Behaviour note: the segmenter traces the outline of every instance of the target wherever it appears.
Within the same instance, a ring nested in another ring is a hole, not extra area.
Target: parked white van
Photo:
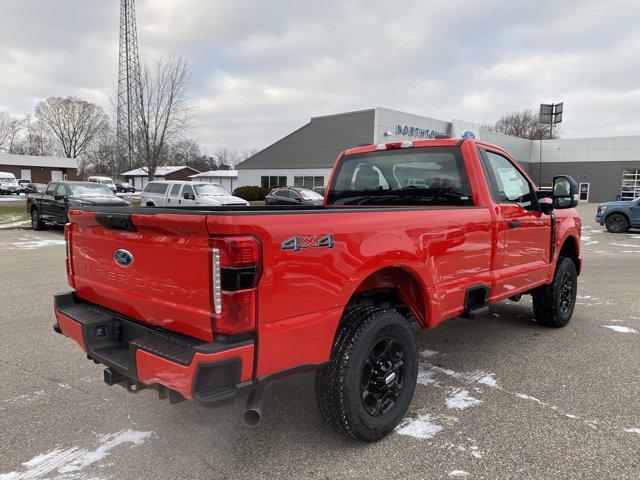
[[[117,190],[117,188],[112,178],[104,176],[90,176],[88,179],[89,182],[98,183],[102,184],[109,188],[115,193]]]
[[[5,172],[0,172],[0,194],[13,194],[20,195],[20,187],[14,174]]]
[[[163,206],[180,207],[200,205],[205,206],[246,206],[250,204],[247,201],[238,197],[233,196],[221,186],[210,183],[206,183],[185,181],[151,181],[145,187],[141,194],[141,206],[159,207]]]

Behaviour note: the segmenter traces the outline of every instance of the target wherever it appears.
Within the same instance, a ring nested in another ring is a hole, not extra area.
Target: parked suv
[[[595,220],[601,225],[605,226],[608,231],[612,233],[624,233],[630,228],[640,228],[640,197],[630,201],[624,201],[610,202],[599,204]]]
[[[141,195],[141,205],[151,207],[171,206],[172,207],[182,207],[198,205],[209,206],[246,206],[250,203],[241,198],[232,195],[222,187],[215,184],[203,182],[204,183],[185,181],[151,181],[144,188]]]
[[[321,205],[324,199],[323,195],[307,188],[291,187],[278,187],[269,192],[265,199],[265,205],[286,205],[290,206],[295,205]]]
[[[114,193],[117,192],[116,184],[114,182],[112,178],[105,176],[90,176],[88,179],[89,182],[95,183],[99,183],[104,185],[113,191]]]
[[[20,195],[20,187],[15,176],[12,173],[0,172],[0,194],[13,194]]]
[[[133,193],[135,192],[135,188],[131,183],[124,181],[116,179],[114,181],[117,191],[117,192],[126,193]]]

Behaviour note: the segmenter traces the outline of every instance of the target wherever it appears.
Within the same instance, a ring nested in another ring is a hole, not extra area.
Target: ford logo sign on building
[[[119,265],[125,267],[129,267],[133,263],[134,259],[131,253],[123,249],[119,249],[114,252],[114,261]]]

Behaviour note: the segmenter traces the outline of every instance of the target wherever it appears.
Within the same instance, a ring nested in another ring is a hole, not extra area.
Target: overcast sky
[[[198,126],[190,135],[211,150],[217,146],[264,147],[307,122],[313,116],[382,106],[446,120],[457,118],[480,122],[492,122],[505,112],[535,107],[541,102],[565,101],[563,137],[640,134],[640,25],[637,0],[579,1],[394,1],[384,2],[351,0],[291,1],[137,0],[140,55],[145,63],[167,53],[185,57],[192,71],[192,99],[198,110]],[[0,0],[0,109],[15,114],[29,113],[38,101],[50,96],[76,96],[96,102],[110,111],[117,78],[119,0]]]

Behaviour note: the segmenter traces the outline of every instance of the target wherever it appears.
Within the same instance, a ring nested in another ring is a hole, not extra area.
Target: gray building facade
[[[266,148],[238,165],[238,186],[259,185],[269,188],[284,185],[312,187],[324,185],[328,182],[334,162],[341,151],[358,145],[433,138],[438,135],[462,136],[466,132],[471,132],[479,139],[502,147],[518,160],[538,185],[549,186],[554,175],[569,174],[580,184],[582,201],[599,202],[615,200],[618,195],[625,200],[640,196],[640,135],[534,141],[483,130],[475,123],[462,120],[445,121],[423,116],[380,107],[371,109],[312,118],[307,124]]]

